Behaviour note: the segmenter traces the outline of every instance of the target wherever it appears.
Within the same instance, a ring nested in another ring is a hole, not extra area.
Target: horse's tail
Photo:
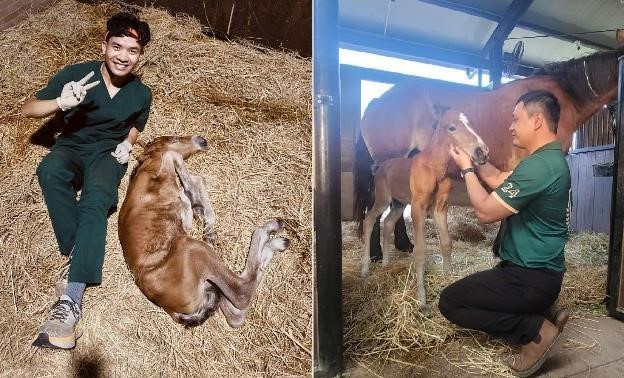
[[[354,184],[355,190],[355,211],[354,218],[358,223],[358,235],[361,236],[363,229],[363,221],[367,210],[372,206],[374,199],[374,179],[372,170],[374,162],[370,154],[363,138],[360,133],[356,143]]]

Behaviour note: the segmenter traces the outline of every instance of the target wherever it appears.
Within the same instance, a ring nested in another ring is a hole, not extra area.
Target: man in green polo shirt
[[[450,152],[466,182],[467,191],[480,223],[502,222],[494,252],[503,260],[494,268],[468,276],[448,286],[440,295],[439,309],[447,319],[463,327],[479,330],[503,339],[512,344],[522,344],[521,353],[510,357],[508,362],[514,375],[525,377],[538,371],[570,315],[563,312],[546,315],[559,294],[565,269],[564,250],[568,229],[570,178],[569,169],[556,134],[560,110],[556,97],[547,91],[532,91],[520,97],[513,112],[513,119],[510,129],[515,146],[526,150],[528,154],[512,172],[501,172],[489,163],[476,167],[481,180],[494,191],[490,195],[481,184],[468,155],[453,146]]]
[[[67,257],[67,269],[56,289],[58,300],[52,307],[49,317],[41,327],[33,346],[70,349],[75,346],[77,323],[81,316],[81,305],[85,286],[101,284],[108,214],[114,213],[118,201],[117,190],[125,172],[132,147],[147,122],[151,104],[151,90],[132,74],[150,37],[149,26],[130,13],[118,13],[107,21],[107,31],[102,43],[103,61],[93,61],[67,66],[50,79],[46,87],[39,91],[22,106],[22,114],[27,117],[41,118],[59,113],[63,120],[63,128],[55,144],[37,167],[37,174],[61,254]],[[79,200],[76,194],[81,189]]]

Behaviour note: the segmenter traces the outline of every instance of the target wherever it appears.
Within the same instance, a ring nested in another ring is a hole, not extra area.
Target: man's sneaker
[[[60,272],[60,276],[55,286],[55,297],[60,298],[64,293],[68,283],[68,278],[69,272],[72,256],[71,252],[70,255],[66,257],[67,259],[61,268]]]
[[[75,341],[80,336],[76,332],[76,327],[80,318],[80,310],[77,304],[72,301],[70,297],[66,295],[62,295],[58,301],[53,305],[49,316],[45,323],[40,327],[38,336],[32,345],[38,347],[42,347],[64,349],[73,349],[75,346]]]

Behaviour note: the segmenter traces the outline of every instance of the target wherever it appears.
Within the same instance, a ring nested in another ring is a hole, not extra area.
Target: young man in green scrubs
[[[465,180],[469,197],[477,216],[482,223],[501,221],[500,244],[494,246],[502,261],[494,268],[468,276],[448,286],[440,295],[439,309],[447,319],[463,327],[479,330],[514,344],[522,344],[521,354],[510,357],[508,363],[515,375],[525,377],[537,371],[547,357],[548,352],[556,341],[569,315],[565,312],[545,315],[558,297],[565,269],[564,248],[568,231],[570,176],[569,169],[556,134],[560,110],[557,99],[547,91],[532,91],[520,97],[513,112],[513,119],[510,129],[515,147],[526,149],[529,154],[512,172],[502,172],[488,163],[474,170],[469,156],[454,146],[450,152]],[[479,181],[477,174],[493,190],[490,195]]]
[[[37,169],[37,174],[61,254],[68,258],[68,276],[57,285],[57,300],[33,344],[39,347],[70,349],[75,346],[77,323],[81,316],[82,298],[86,285],[100,285],[104,258],[107,223],[107,217],[115,211],[118,200],[117,193],[120,182],[126,171],[131,149],[147,121],[152,99],[150,89],[132,74],[150,37],[149,26],[132,14],[120,13],[107,20],[107,31],[102,43],[103,61],[93,61],[67,66],[50,79],[46,87],[39,91],[22,106],[22,114],[27,117],[42,118],[61,112],[64,122],[62,131],[52,149],[43,159]],[[77,190],[82,190],[78,201]]]

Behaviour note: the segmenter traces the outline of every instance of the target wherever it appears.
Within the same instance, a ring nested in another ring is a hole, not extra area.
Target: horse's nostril
[[[208,143],[206,139],[200,136],[198,136],[194,138],[196,139],[195,140],[198,145],[203,148],[208,146]]]

